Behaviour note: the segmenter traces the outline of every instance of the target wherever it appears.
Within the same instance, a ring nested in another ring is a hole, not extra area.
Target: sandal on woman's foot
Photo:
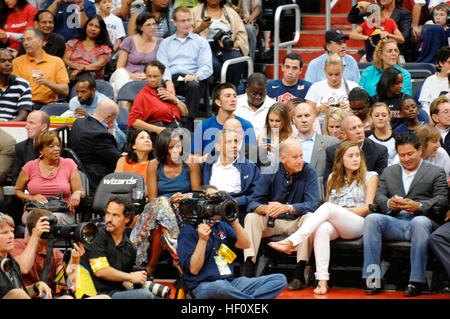
[[[296,247],[294,246],[293,246],[292,242],[287,239],[286,239],[276,242],[271,242],[267,244],[274,249],[287,254],[291,254],[292,252],[296,251]]]

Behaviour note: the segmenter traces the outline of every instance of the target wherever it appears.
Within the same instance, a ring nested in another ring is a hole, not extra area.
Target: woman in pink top
[[[38,9],[28,3],[27,0],[0,0],[0,43],[9,43],[9,48],[16,50],[18,50],[25,30],[28,27],[34,27],[34,18],[38,10]]]
[[[40,134],[36,139],[34,147],[35,153],[40,155],[40,157],[25,164],[22,169],[17,180],[15,188],[15,194],[19,199],[32,201],[36,201],[42,204],[48,202],[46,197],[55,196],[63,193],[63,198],[68,204],[69,209],[73,214],[62,214],[55,213],[61,223],[69,224],[74,222],[73,216],[75,208],[79,205],[81,196],[84,196],[82,186],[81,178],[74,160],[60,157],[61,149],[61,141],[59,135],[54,131],[47,131]],[[21,218],[26,220],[26,214]],[[24,193],[27,188],[28,194]]]

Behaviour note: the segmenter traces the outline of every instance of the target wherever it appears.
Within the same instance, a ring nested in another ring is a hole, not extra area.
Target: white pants
[[[125,68],[120,68],[115,71],[112,74],[110,78],[110,83],[113,87],[114,89],[115,97],[117,97],[117,95],[121,87],[132,80],[130,76]]]
[[[296,246],[305,241],[312,233],[314,237],[314,251],[316,263],[316,271],[315,275],[317,280],[329,280],[329,276],[328,269],[330,257],[330,241],[338,238],[349,239],[357,238],[361,236],[363,231],[364,218],[351,212],[347,209],[337,205],[327,202],[322,205],[304,221],[302,225],[298,230],[287,238]]]

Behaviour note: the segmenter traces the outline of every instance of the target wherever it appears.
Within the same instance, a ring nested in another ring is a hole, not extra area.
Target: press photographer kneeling
[[[52,297],[51,290],[46,283],[39,281],[35,282],[28,286],[24,286],[22,279],[21,268],[17,262],[10,253],[14,248],[14,221],[10,216],[0,213],[0,299],[28,299],[31,297],[43,297],[50,298]]]
[[[136,249],[128,237],[124,232],[126,227],[133,221],[135,207],[129,199],[117,196],[112,196],[106,206],[104,219],[105,227],[99,228],[96,238],[91,244],[86,244],[85,247],[86,252],[81,259],[81,263],[90,273],[96,289],[98,293],[103,293],[109,295],[113,299],[152,299],[159,298],[152,293],[154,286],[151,287],[143,286],[149,283],[146,270],[136,270]],[[126,290],[133,284],[136,288]],[[168,295],[163,293],[163,297]]]
[[[26,218],[26,226],[30,236],[23,239],[15,239],[15,244],[11,254],[16,260],[20,266],[22,274],[22,280],[25,286],[31,285],[40,280],[47,283],[51,290],[51,294],[57,298],[71,299],[74,298],[74,284],[76,280],[76,273],[79,263],[80,257],[85,253],[83,243],[89,243],[95,239],[97,228],[93,223],[84,223],[68,225],[62,225],[57,223],[57,219],[50,211],[42,209],[33,209]],[[53,239],[64,239],[73,241],[73,248],[65,254],[60,250],[53,247]],[[108,296],[102,295],[93,298],[109,298]],[[60,292],[57,292],[57,285],[55,281],[59,283]]]
[[[185,223],[178,238],[178,250],[179,264],[183,273],[183,279],[195,297],[201,299],[261,299],[274,298],[280,294],[288,284],[283,274],[274,274],[252,278],[243,277],[235,278],[233,265],[236,255],[232,249],[244,249],[250,247],[250,238],[237,219],[237,205],[233,200],[229,201],[222,192],[216,193],[217,189],[211,186],[201,186],[207,193],[196,200],[180,200],[180,213]]]

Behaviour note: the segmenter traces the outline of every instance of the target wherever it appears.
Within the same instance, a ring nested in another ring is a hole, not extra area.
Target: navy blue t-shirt
[[[221,279],[234,279],[233,264],[228,265],[232,274],[223,276],[221,275],[214,259],[221,244],[223,243],[235,252],[236,234],[233,228],[227,222],[220,222],[212,227],[212,231],[207,243],[204,261],[204,264],[198,275],[195,276],[190,273],[190,267],[191,257],[195,250],[198,240],[198,236],[197,229],[193,225],[187,224],[183,227],[178,238],[178,249],[179,263],[183,272],[183,277],[187,285],[190,289],[194,289],[199,283],[207,281],[215,281]]]
[[[302,98],[304,99],[312,83],[299,78],[297,84],[293,86],[286,86],[282,83],[282,79],[278,79],[271,81],[267,82],[267,95],[275,100],[280,103],[286,103],[291,100],[295,98]]]

